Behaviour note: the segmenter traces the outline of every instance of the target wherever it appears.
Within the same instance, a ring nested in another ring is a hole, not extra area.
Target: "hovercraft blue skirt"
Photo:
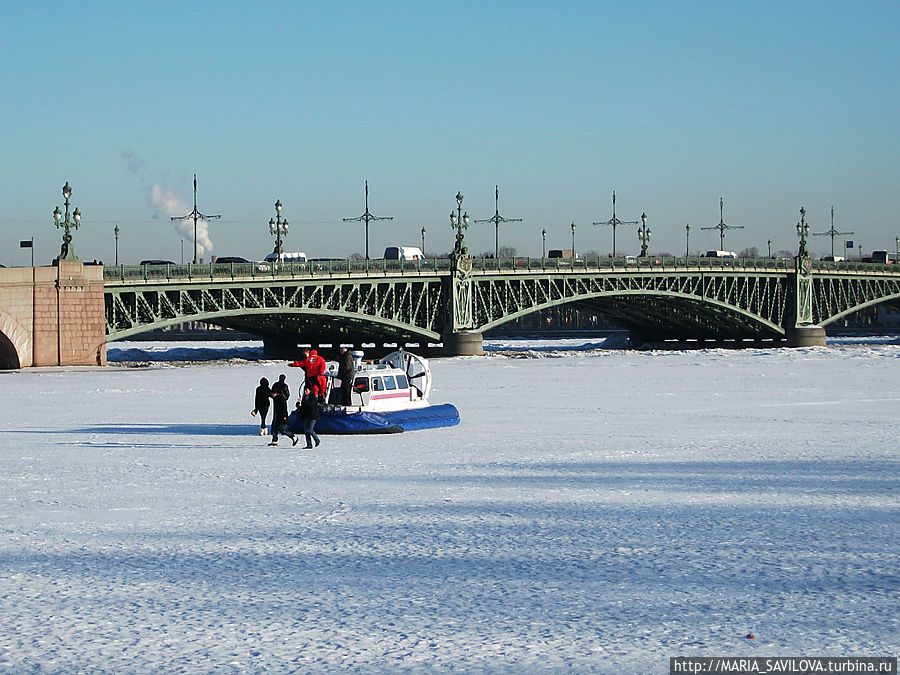
[[[458,411],[453,404],[441,404],[421,408],[379,413],[371,412],[347,413],[343,411],[323,411],[315,426],[316,434],[371,434],[392,433],[458,425],[460,420]],[[303,423],[299,418],[299,413],[295,410],[289,417],[287,426],[292,432],[302,433]]]

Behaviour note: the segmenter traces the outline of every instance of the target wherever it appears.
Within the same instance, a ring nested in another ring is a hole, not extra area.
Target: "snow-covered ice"
[[[668,673],[668,657],[679,655],[896,655],[900,650],[900,421],[900,343],[887,341],[803,349],[620,352],[584,342],[495,341],[486,357],[433,360],[434,402],[454,402],[463,418],[458,427],[379,437],[325,437],[316,451],[267,446],[250,414],[256,381],[285,372],[296,391],[297,374],[275,362],[234,360],[178,366],[164,361],[193,357],[150,342],[110,347],[112,358],[162,359],[145,367],[33,369],[0,374],[0,672],[600,672]],[[234,346],[236,359],[259,358],[254,347]]]

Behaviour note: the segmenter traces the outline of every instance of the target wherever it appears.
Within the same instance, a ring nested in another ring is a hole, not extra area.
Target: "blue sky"
[[[183,235],[172,224],[165,208],[191,210],[191,174],[198,173],[200,212],[223,215],[208,225],[213,254],[260,258],[273,248],[267,225],[277,198],[292,225],[286,247],[316,256],[343,256],[364,250],[364,227],[340,221],[364,212],[363,181],[369,180],[371,212],[395,220],[370,225],[370,248],[418,244],[423,225],[429,251],[449,251],[454,241],[448,218],[459,189],[472,219],[494,214],[494,185],[500,184],[500,215],[524,221],[500,226],[500,242],[525,255],[541,255],[541,228],[548,229],[547,247],[568,247],[575,221],[577,249],[610,252],[611,228],[591,225],[611,217],[611,192],[617,191],[617,217],[634,221],[645,211],[653,234],[650,251],[684,253],[686,224],[691,223],[691,250],[718,248],[718,232],[699,229],[719,223],[719,197],[724,197],[725,222],[745,229],[726,232],[726,248],[795,249],[799,206],[805,206],[813,233],[827,231],[833,204],[836,227],[867,249],[893,248],[900,229],[897,189],[900,185],[900,3],[894,2],[297,2],[20,2],[0,3],[3,157],[0,173],[0,263],[25,265],[30,258],[17,241],[34,236],[36,261],[49,262],[62,240],[50,217],[68,180],[84,219],[74,241],[81,258],[114,261],[113,226],[120,225],[119,262],[158,257],[180,261]],[[493,250],[493,224],[471,225],[466,241],[474,252]],[[619,252],[638,252],[634,227],[616,232]],[[818,254],[830,251],[828,236],[810,242]],[[154,186],[172,199],[152,201]],[[190,238],[184,241],[185,260],[192,256]]]

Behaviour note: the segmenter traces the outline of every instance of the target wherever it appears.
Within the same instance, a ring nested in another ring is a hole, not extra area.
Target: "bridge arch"
[[[31,356],[32,340],[28,331],[24,328],[11,316],[0,309],[0,369],[17,369],[31,364],[32,360]]]
[[[678,325],[684,337],[695,337],[714,323],[721,325],[725,329],[717,331],[723,337],[746,330],[751,325],[760,337],[783,337],[785,333],[781,326],[752,312],[719,300],[689,294],[651,289],[624,289],[602,292],[584,293],[546,301],[511,313],[480,326],[479,330],[486,331],[521,317],[547,308],[572,304],[581,305],[619,322],[624,326],[645,333],[652,333],[663,326]],[[616,299],[648,300],[641,309],[633,304],[628,307],[617,306]],[[650,305],[660,300],[655,309],[668,310],[664,313],[656,313],[660,320],[654,322]],[[642,313],[634,310],[645,309]]]
[[[868,308],[884,304],[895,304],[900,303],[900,293],[896,293],[887,296],[871,299],[860,303],[827,317],[820,317],[820,325],[826,326],[847,316]]]
[[[320,342],[339,340],[343,329],[347,330],[356,325],[364,323],[387,340],[401,332],[407,337],[435,341],[441,340],[441,334],[419,327],[378,316],[323,308],[308,308],[280,307],[276,308],[240,308],[161,319],[108,334],[107,341],[119,340],[153,330],[192,321],[201,321],[225,326],[260,335],[261,339],[275,333],[282,334],[285,317],[298,317],[302,319],[296,325],[310,327],[317,319],[329,323],[326,329],[319,327],[297,332],[303,337],[314,331],[313,339]],[[258,319],[278,317],[278,330],[269,331]]]

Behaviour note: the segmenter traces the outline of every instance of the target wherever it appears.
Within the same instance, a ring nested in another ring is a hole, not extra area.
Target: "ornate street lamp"
[[[54,221],[57,228],[64,227],[63,241],[58,260],[79,260],[75,254],[72,242],[71,228],[78,229],[80,224],[81,215],[80,210],[76,207],[70,217],[70,198],[72,194],[72,190],[67,181],[61,190],[65,200],[65,212],[63,221],[63,215],[58,206],[54,209],[53,214]]]
[[[576,256],[575,237],[576,226],[574,222],[571,223],[572,243],[572,254],[573,260]]]
[[[115,246],[115,265],[118,266],[118,248],[119,228],[116,224],[114,228]]]
[[[648,247],[651,236],[651,231],[647,226],[646,222],[647,218],[645,213],[642,213],[641,220],[642,225],[638,229],[638,238],[641,243],[641,257],[646,257],[648,253]]]
[[[463,229],[467,229],[470,221],[467,213],[462,213],[461,205],[465,196],[459,191],[456,196],[457,206],[457,210],[454,214],[451,210],[450,219],[451,228],[457,228],[456,241],[453,254],[457,257],[467,255],[468,252],[464,242],[464,238]]]
[[[544,228],[543,227],[541,232],[542,238],[542,258],[546,258],[546,229]]]
[[[425,246],[426,228],[423,226],[421,230],[422,254],[425,255]]]
[[[690,227],[689,223],[685,225],[686,235],[686,253],[685,258],[689,257],[689,243]]]
[[[282,204],[278,199],[275,204],[276,218],[270,218],[269,223],[269,228],[270,234],[276,237],[276,241],[273,253],[279,255],[283,253],[282,238],[287,235],[289,227],[288,221],[281,218]]]
[[[796,229],[800,242],[799,246],[798,257],[808,257],[808,251],[806,245],[809,232],[809,225],[805,220],[805,216],[806,212],[804,207],[801,207],[800,211],[801,217],[801,221],[796,224]]]

